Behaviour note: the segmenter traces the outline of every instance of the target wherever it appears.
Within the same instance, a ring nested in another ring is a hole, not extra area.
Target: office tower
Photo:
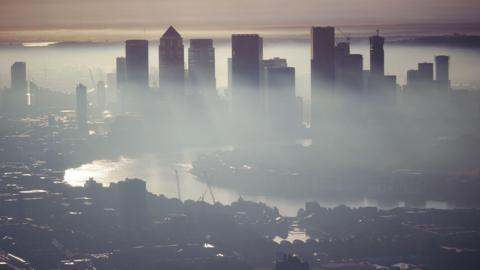
[[[445,55],[435,56],[435,72],[436,80],[439,85],[439,86],[443,86],[447,88],[448,89],[450,88],[449,67],[449,61],[450,57]]]
[[[311,35],[311,99],[310,112],[311,126],[315,131],[316,133],[321,130],[321,123],[327,120],[327,119],[332,113],[332,102],[335,79],[335,29],[332,27],[312,27],[310,35]]]
[[[126,78],[126,58],[124,57],[117,57],[116,60],[116,85],[118,90],[123,89],[125,88]]]
[[[103,81],[99,81],[96,88],[97,102],[97,106],[100,111],[101,111],[105,110],[106,104],[106,87],[104,82]]]
[[[385,72],[384,71],[384,37],[380,36],[378,32],[378,30],[376,35],[370,37],[370,72],[371,76],[377,77],[379,78],[383,76],[384,76]]]
[[[341,72],[339,80],[341,85],[344,90],[352,91],[356,93],[360,93],[363,89],[363,56],[360,54],[351,54],[344,56],[340,64]]]
[[[24,62],[15,62],[11,67],[11,87],[14,91],[18,91],[25,92],[25,96],[26,95],[28,88],[27,84],[26,67],[26,63]]]
[[[179,33],[171,26],[170,26],[162,36],[160,39],[159,50],[159,83],[160,89],[171,91],[175,91],[175,93],[184,93],[185,72],[184,67],[184,51],[183,40]]]
[[[194,93],[215,96],[216,94],[215,63],[215,50],[213,46],[213,39],[191,39],[188,56],[188,70],[190,87]]]
[[[118,183],[118,187],[120,206],[120,212],[126,226],[133,229],[140,229],[136,226],[140,226],[145,224],[148,218],[146,200],[147,191],[146,190],[146,182],[139,179],[127,179]]]
[[[283,68],[287,67],[287,60],[283,58],[275,57],[274,58],[262,60],[262,69],[277,68]]]
[[[301,99],[295,96],[295,68],[291,67],[270,67],[265,69],[266,75],[266,86],[267,120],[271,131],[276,135],[286,135],[296,130],[301,126],[302,118],[302,104]]]
[[[311,27],[311,67],[312,93],[321,90],[332,90],[335,78],[335,29],[332,27]]]
[[[343,60],[346,56],[350,55],[350,43],[348,42],[339,42],[335,47],[335,74],[337,77],[337,74],[341,73],[341,67],[340,67]]]
[[[422,82],[432,82],[434,77],[433,64],[434,63],[419,63],[418,66],[418,79]]]
[[[271,68],[285,68],[289,65],[287,65],[287,60],[283,58],[275,57],[270,59],[265,59],[261,61],[261,63],[260,82],[261,86],[266,87],[266,82],[267,70]]]
[[[87,99],[87,88],[81,83],[77,85],[76,90],[76,116],[77,126],[80,130],[85,131],[87,131]]]
[[[407,84],[408,88],[412,88],[418,84],[420,80],[419,78],[419,74],[418,70],[408,70],[407,73]]]
[[[148,60],[148,40],[126,40],[126,55],[125,62],[126,80],[129,91],[133,91],[137,93],[144,90],[148,89],[149,85]],[[121,66],[121,61],[123,60],[119,59],[116,61],[120,61]]]
[[[263,57],[263,43],[262,38],[255,34],[247,35],[232,35],[232,86],[234,91],[242,89],[248,89],[251,91],[258,91],[260,86],[260,75],[261,61]],[[240,93],[234,93],[235,95]]]
[[[257,122],[263,120],[264,110],[264,102],[262,96],[262,92],[260,88],[260,77],[261,61],[263,57],[263,41],[261,37],[255,34],[245,34],[243,35],[232,35],[232,63],[231,67],[232,71],[232,112],[238,128],[243,129],[252,125],[254,120]]]

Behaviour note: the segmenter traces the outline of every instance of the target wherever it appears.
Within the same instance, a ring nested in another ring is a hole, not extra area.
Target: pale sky
[[[108,29],[112,32],[136,29],[160,30],[171,24],[179,26],[185,30],[221,30],[267,28],[274,29],[285,27],[307,27],[311,25],[346,25],[350,26],[367,25],[437,25],[441,24],[460,31],[464,25],[480,25],[480,0],[474,0],[0,0],[0,40],[15,39],[29,39],[38,40],[55,37],[67,40],[74,32],[86,39],[90,38],[94,39],[106,33],[101,29]]]

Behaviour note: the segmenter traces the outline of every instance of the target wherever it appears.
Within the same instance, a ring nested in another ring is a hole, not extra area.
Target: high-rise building
[[[124,57],[117,57],[116,60],[116,85],[118,90],[123,89],[125,88],[126,76],[126,58]]]
[[[260,77],[261,67],[261,61],[263,57],[263,40],[259,35],[253,34],[244,34],[240,35],[232,35],[232,55],[231,66],[232,76],[231,80],[232,86],[232,112],[238,128],[243,129],[254,124],[253,121],[263,120],[264,110],[264,102],[260,85],[261,81]]]
[[[442,84],[446,84],[449,88],[450,85],[449,70],[449,63],[450,57],[445,55],[440,55],[435,57],[435,71],[436,81]]]
[[[376,35],[370,37],[370,75],[381,78],[380,77],[384,76],[385,73],[384,68],[384,37],[380,36],[378,31]]]
[[[360,54],[350,54],[343,57],[343,59],[340,64],[341,72],[338,79],[339,83],[344,90],[352,91],[356,93],[360,93],[363,89],[363,56]]]
[[[344,60],[345,57],[349,55],[350,55],[350,43],[348,42],[339,42],[335,47],[335,75],[340,74],[341,72],[341,65]]]
[[[198,93],[206,95],[216,95],[215,63],[215,50],[213,46],[213,39],[191,39],[188,56],[188,68],[190,87],[194,93]]]
[[[179,33],[171,25],[162,36],[160,39],[159,50],[159,84],[160,88],[169,91],[174,91],[177,93],[184,93],[185,74],[184,65],[184,49],[183,40]]]
[[[262,38],[255,34],[246,34],[244,35],[232,35],[232,83],[233,91],[243,91],[239,89],[247,89],[258,92],[260,85],[260,75],[261,61],[263,57],[263,42]]]
[[[87,88],[81,83],[77,85],[76,90],[76,115],[77,127],[82,131],[87,131],[87,103],[88,105],[87,96]]]
[[[285,68],[289,65],[287,65],[287,60],[283,58],[275,57],[270,59],[265,59],[261,61],[261,71],[260,76],[261,86],[267,86],[266,83],[267,70],[273,68]]]
[[[335,78],[335,31],[334,27],[311,27],[311,67],[312,93],[327,87],[325,90],[332,90]]]
[[[26,98],[26,94],[28,89],[27,82],[26,67],[26,63],[24,62],[15,62],[11,67],[11,87],[14,91],[18,91],[25,92],[25,100]]]
[[[12,115],[18,116],[23,114],[26,110],[29,101],[28,96],[28,86],[26,72],[26,62],[15,62],[11,67],[11,88],[3,93],[3,103],[1,107],[7,114]]]
[[[324,122],[332,112],[331,101],[335,83],[335,31],[334,27],[312,27],[310,32],[311,44],[311,85],[310,124],[316,133],[321,130],[322,122]]]
[[[301,126],[302,120],[302,100],[295,95],[295,68],[291,67],[271,67],[265,69],[266,75],[266,92],[267,114],[267,119],[270,130],[276,135],[286,135],[296,130]]]
[[[419,63],[418,66],[418,79],[422,82],[432,82],[434,78],[434,72],[433,63]]]
[[[134,92],[144,91],[149,88],[149,83],[148,42],[147,40],[126,40],[126,56],[125,61],[126,81],[129,89],[127,90]],[[121,65],[121,60],[119,60]]]

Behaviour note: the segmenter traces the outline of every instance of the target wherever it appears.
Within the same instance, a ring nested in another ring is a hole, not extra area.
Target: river
[[[198,180],[196,176],[190,173],[192,163],[200,154],[218,150],[227,150],[233,147],[225,147],[213,149],[198,148],[160,154],[143,154],[134,158],[122,156],[112,160],[98,160],[65,170],[64,180],[74,186],[82,186],[87,179],[92,178],[106,186],[113,182],[117,182],[127,178],[139,178],[146,181],[148,191],[157,194],[162,194],[169,198],[178,197],[177,183],[175,174],[176,170],[179,176],[180,196],[182,200],[199,200],[203,197],[206,202],[212,203],[213,201],[205,183]],[[211,186],[216,201],[226,205],[241,198],[258,202],[263,202],[270,206],[276,206],[282,215],[289,216],[295,216],[299,208],[304,207],[306,201],[314,200],[319,202],[322,207],[334,207],[342,204],[352,207],[358,207],[373,206],[381,208],[389,208],[405,206],[445,209],[452,208],[447,202],[427,201],[419,205],[407,205],[401,201],[385,205],[373,199],[365,198],[360,200],[344,201],[315,199],[310,198],[296,199],[273,196],[254,196],[246,194],[239,194],[237,191],[216,186]]]

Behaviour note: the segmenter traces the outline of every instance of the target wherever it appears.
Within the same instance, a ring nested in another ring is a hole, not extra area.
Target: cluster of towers
[[[139,112],[147,107],[158,108],[160,103],[153,103],[158,95],[166,97],[163,102],[171,107],[182,107],[171,114],[189,110],[194,111],[189,115],[185,115],[183,119],[198,117],[199,123],[214,115],[229,115],[221,121],[231,123],[233,128],[242,132],[242,136],[249,130],[254,137],[260,132],[266,131],[277,134],[297,133],[302,130],[303,122],[310,122],[313,131],[324,129],[326,119],[339,119],[342,115],[352,122],[358,122],[356,118],[365,107],[373,115],[386,115],[396,104],[397,87],[396,76],[385,74],[384,38],[377,33],[369,38],[370,46],[370,70],[364,70],[363,55],[351,53],[349,40],[336,42],[335,27],[312,27],[310,32],[311,52],[311,90],[310,107],[303,108],[306,103],[296,95],[295,68],[289,67],[286,59],[281,58],[263,59],[263,38],[256,34],[234,34],[231,38],[231,56],[228,60],[228,93],[231,97],[226,107],[227,100],[218,100],[215,73],[215,50],[212,39],[191,39],[188,50],[187,70],[185,67],[185,59],[183,38],[171,25],[160,38],[158,48],[158,85],[152,85],[149,76],[149,42],[145,40],[126,40],[125,45],[125,56],[116,58],[116,87],[119,91],[119,99],[123,112]],[[403,92],[415,93],[414,99],[420,100],[416,93],[429,93],[418,89],[447,93],[450,89],[449,66],[449,56],[435,56],[435,63],[419,63],[417,70],[409,70],[407,74],[407,83]],[[18,111],[35,101],[35,93],[39,89],[34,85],[28,87],[25,62],[16,62],[11,67],[12,86],[3,94],[4,108],[10,106],[12,111]],[[79,128],[87,130],[87,88],[79,83],[76,93],[77,119]],[[96,88],[98,106],[102,112],[106,107],[106,90],[104,82],[100,82]],[[203,118],[199,118],[200,112],[214,103],[218,110]],[[193,100],[202,106],[196,107],[184,100]],[[156,110],[155,114],[168,118],[169,116]],[[344,123],[349,121],[335,121]]]
[[[184,49],[183,38],[171,25],[162,36],[159,43],[158,52],[159,57],[158,62],[159,69],[158,77],[159,85],[159,90],[169,95],[182,95],[189,91],[193,94],[198,94],[211,95],[216,94],[215,79],[215,53],[212,39],[194,39],[190,40],[189,56],[188,63],[188,72],[185,71],[184,62]],[[150,87],[149,78],[149,44],[147,40],[127,40],[125,43],[125,57],[117,57],[116,63],[117,88],[120,89],[122,105],[128,110],[135,106],[135,102],[143,101]]]

